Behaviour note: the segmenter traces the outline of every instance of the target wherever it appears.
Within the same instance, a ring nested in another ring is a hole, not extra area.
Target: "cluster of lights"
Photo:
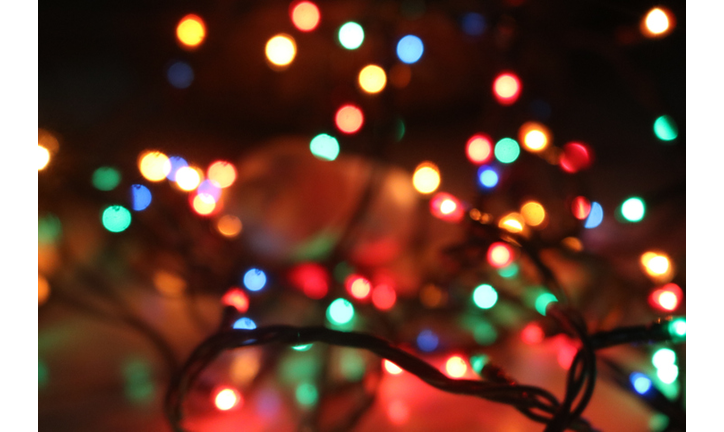
[[[221,208],[220,198],[223,189],[232,185],[236,178],[236,170],[231,163],[224,161],[215,161],[208,168],[206,173],[200,168],[189,165],[181,156],[168,156],[158,151],[145,151],[139,157],[138,166],[143,177],[147,180],[153,182],[159,182],[166,179],[174,183],[177,188],[186,192],[194,192],[189,197],[190,205],[196,213],[202,216],[208,216],[218,212]],[[132,198],[134,209],[138,211],[146,208],[150,202],[150,191],[144,186],[135,184],[132,188]],[[228,237],[232,237],[238,234],[241,229],[240,222],[229,224],[228,218],[226,223],[218,225],[219,232]]]
[[[652,356],[651,362],[656,369],[656,373],[659,380],[665,384],[671,384],[675,381],[679,374],[679,369],[676,364],[677,358],[676,353],[672,350],[668,348],[659,348]]]
[[[188,165],[181,157],[174,160],[159,152],[147,152],[138,163],[145,179],[155,182],[168,178],[184,191],[198,191],[190,200],[198,214],[207,215],[214,211],[223,189],[233,183],[236,173],[230,164],[216,166],[213,172],[226,170],[226,174],[213,174],[210,166],[205,180],[203,170]],[[544,154],[552,142],[551,133],[543,124],[527,122],[520,127],[517,140],[505,137],[495,143],[485,134],[475,134],[466,143],[466,157],[478,167],[477,180],[482,189],[492,189],[500,182],[500,173],[491,163],[510,164],[519,159],[521,146],[529,152]],[[352,274],[345,279],[346,291],[357,300],[370,300],[377,309],[388,310],[396,303],[396,291],[388,284],[373,285],[367,278]],[[526,226],[543,227],[546,220],[545,208],[535,200],[522,204],[520,213],[511,213],[500,219],[499,226],[512,233],[523,233]],[[266,57],[273,69],[282,71],[292,63],[297,53],[296,41],[288,34],[277,34],[268,40],[265,49]],[[557,163],[564,172],[573,174],[589,168],[593,161],[593,153],[588,145],[578,142],[564,144],[558,154]],[[320,299],[328,293],[327,272],[320,276],[318,270],[322,267],[305,264],[297,267],[293,277],[309,297]],[[293,26],[302,33],[318,29],[321,19],[319,8],[311,1],[292,2],[289,13]],[[206,28],[202,19],[195,15],[186,15],[177,26],[177,38],[183,48],[191,50],[202,44],[206,36]],[[457,223],[464,217],[465,207],[456,197],[439,191],[430,201],[431,214],[443,220]],[[493,80],[493,94],[500,105],[512,105],[518,100],[522,87],[520,79],[514,73],[504,72]],[[599,226],[604,218],[601,204],[579,196],[571,204],[572,215],[590,229]],[[436,192],[441,182],[440,172],[434,164],[427,162],[416,167],[412,180],[415,190],[426,195]],[[336,127],[342,134],[354,134],[362,128],[365,116],[357,105],[349,104],[339,107],[334,118]],[[369,64],[359,71],[358,84],[363,93],[374,94],[384,91],[388,80],[387,73],[379,65]],[[642,30],[650,37],[661,37],[673,29],[673,16],[662,7],[650,11],[642,22]],[[502,272],[517,274],[514,249],[506,243],[498,242],[489,247],[487,257],[489,264]],[[422,40],[413,34],[399,38],[396,48],[397,57],[403,64],[414,64],[422,58],[425,49]],[[666,312],[678,308],[683,294],[676,284],[668,284],[652,292],[650,299],[653,306]],[[337,158],[340,148],[336,137],[320,133],[310,141],[310,150],[316,158],[332,161]],[[339,297],[328,305],[326,316],[332,325],[345,325],[352,321],[356,312],[351,302]],[[665,255],[649,252],[640,259],[647,274],[656,279],[668,278],[672,271],[670,262]],[[354,51],[366,40],[363,28],[357,22],[347,22],[338,29],[338,40],[343,48]],[[103,225],[111,231],[120,232],[130,226],[130,212],[122,206],[110,206],[103,213]],[[673,351],[662,348],[651,359],[658,370],[665,370],[662,382],[672,382],[678,374]],[[177,88],[187,88],[193,80],[193,70],[186,62],[175,62],[168,69],[167,74],[170,84]],[[626,222],[640,222],[645,214],[645,204],[641,198],[632,197],[622,203],[618,213]],[[219,410],[228,410],[244,404],[240,393],[231,387],[214,390],[214,402]],[[498,293],[490,284],[481,284],[473,290],[472,301],[479,309],[490,309],[497,303]],[[678,130],[671,116],[661,116],[654,122],[654,133],[662,142],[677,139]],[[222,303],[236,308],[239,313],[247,312],[249,304],[248,296],[240,288],[233,288],[222,298]],[[463,31],[470,36],[479,36],[487,25],[481,14],[469,13],[462,18]],[[217,220],[217,230],[226,237],[235,237],[241,230],[241,222],[236,216],[226,215]],[[267,284],[266,274],[262,270],[251,269],[243,275],[243,285],[250,291],[259,291]],[[444,372],[452,378],[464,377],[468,370],[468,363],[456,354],[445,361]],[[138,211],[145,209],[151,202],[150,190],[142,185],[132,185],[132,209]],[[301,406],[310,406],[316,403],[318,393],[314,384],[302,383],[297,386],[296,397]],[[121,181],[103,167],[94,176],[93,183],[99,190],[112,190]],[[417,337],[418,348],[428,353],[438,348],[439,338],[432,330],[422,330]],[[539,324],[531,323],[522,330],[522,338],[527,343],[539,343],[545,336]],[[651,381],[643,373],[633,373],[630,380],[636,391],[644,395],[651,386]],[[544,316],[550,303],[558,301],[553,294],[544,291],[535,300],[535,309]],[[409,415],[409,407],[397,407],[388,413],[393,424],[402,424]],[[685,337],[685,320],[673,320],[669,326],[672,336]],[[406,71],[406,81],[395,76],[404,74],[391,73],[392,84],[402,88],[409,80],[409,67],[403,66],[396,69]],[[48,149],[39,145],[39,170],[43,169],[51,158]],[[249,318],[243,317],[234,322],[234,328],[253,329],[257,325]],[[385,359],[382,366],[391,375],[401,374],[402,369]],[[570,351],[559,352],[559,362],[570,364]],[[311,348],[309,344],[292,348],[301,352]],[[484,363],[477,361],[472,368],[479,371]]]

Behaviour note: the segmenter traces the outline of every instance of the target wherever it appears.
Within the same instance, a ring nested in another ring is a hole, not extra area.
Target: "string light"
[[[584,223],[584,228],[588,229],[592,229],[598,227],[602,223],[604,214],[602,206],[597,202],[593,202],[591,205],[591,209],[587,218]]]
[[[535,227],[540,226],[545,220],[546,215],[544,207],[540,203],[533,201],[529,201],[524,204],[521,208],[521,213],[524,219],[526,224]]]
[[[539,325],[535,323],[530,323],[522,330],[521,335],[522,340],[527,344],[536,344],[542,342],[545,336],[543,329]]]
[[[497,185],[499,181],[499,177],[498,173],[494,169],[489,166],[483,165],[478,170],[478,183],[483,187],[487,189],[492,189]]]
[[[648,392],[652,386],[651,380],[645,375],[639,372],[635,372],[630,375],[630,380],[636,392],[640,394],[644,394]]]
[[[585,197],[579,196],[574,198],[571,205],[571,209],[573,214],[576,219],[581,220],[585,220],[589,216],[591,209],[591,204]]]
[[[147,151],[142,153],[139,159],[139,169],[143,177],[152,182],[157,182],[165,179],[171,170],[171,163],[168,157],[163,153],[156,151]]]
[[[671,264],[667,255],[649,251],[641,255],[641,263],[643,266],[646,273],[650,276],[656,278],[663,278],[668,276],[671,272]]]
[[[206,179],[199,184],[197,188],[197,194],[207,194],[213,198],[214,202],[218,202],[221,196],[221,189],[218,185],[218,183],[210,179]]]
[[[372,291],[372,302],[375,307],[380,310],[385,311],[391,309],[394,305],[396,301],[397,296],[395,290],[390,286],[386,284],[381,284],[374,287]]]
[[[176,181],[176,174],[179,169],[183,167],[187,167],[188,165],[187,161],[183,158],[179,156],[172,156],[168,158],[171,165],[171,169],[166,176],[167,179],[171,181]]]
[[[676,360],[676,355],[674,351],[668,348],[659,348],[652,356],[652,363],[657,369],[666,366],[675,364]]]
[[[154,285],[157,290],[158,291],[165,296],[170,297],[177,297],[182,296],[187,287],[186,281],[180,276],[174,273],[164,270],[159,270],[154,273],[153,278]]]
[[[661,37],[669,33],[673,26],[673,15],[665,9],[661,7],[656,7],[649,11],[643,20],[641,28],[644,35],[652,38]]]
[[[291,36],[284,34],[278,34],[269,39],[265,47],[265,53],[269,62],[278,69],[288,66],[294,59],[296,55],[296,44],[294,40]]]
[[[384,359],[383,362],[383,366],[387,372],[393,375],[397,375],[403,372],[403,369],[402,369],[394,363],[388,360]]]
[[[339,143],[335,137],[323,133],[314,137],[310,142],[310,150],[313,155],[319,159],[323,160],[332,161],[336,159],[340,151]]]
[[[499,227],[509,232],[514,233],[522,233],[525,228],[525,220],[523,216],[515,212],[513,212],[508,214],[501,218],[498,224]]]
[[[339,28],[338,37],[340,43],[345,49],[352,50],[359,48],[364,40],[364,30],[357,22],[347,22]]]
[[[310,298],[317,300],[325,297],[329,289],[329,276],[326,269],[322,266],[316,263],[302,263],[297,265],[290,270],[288,278],[292,284]]]
[[[295,396],[298,403],[304,407],[309,407],[315,405],[318,399],[318,392],[317,387],[310,383],[302,383],[297,386],[295,392]]]
[[[665,384],[672,384],[677,378],[679,374],[679,367],[673,364],[668,364],[670,365],[665,365],[658,368],[656,372],[659,380]]]
[[[233,164],[226,161],[216,161],[210,165],[207,171],[207,178],[215,182],[219,188],[227,188],[231,186],[236,179],[236,171]]]
[[[490,265],[496,268],[502,268],[507,266],[512,263],[514,258],[514,254],[513,250],[507,243],[501,242],[496,242],[491,244],[488,250],[487,255],[487,259]]]
[[[536,153],[545,150],[548,146],[550,142],[550,131],[544,126],[535,122],[526,122],[519,128],[519,138],[524,148],[529,151]]]
[[[178,170],[175,176],[177,186],[181,189],[185,191],[192,191],[196,189],[201,182],[201,172],[197,168],[188,166],[190,167],[183,167]]]
[[[192,83],[195,76],[192,68],[188,63],[181,61],[176,61],[168,67],[166,75],[168,81],[174,88],[181,89],[187,89]]]
[[[267,282],[267,277],[264,271],[256,268],[251,268],[244,274],[243,279],[243,284],[248,290],[256,292],[264,288]]]
[[[458,223],[465,217],[465,211],[461,202],[453,196],[444,192],[439,192],[434,196],[430,202],[430,208],[432,215],[447,222]]]
[[[205,216],[211,215],[216,209],[216,201],[212,195],[205,193],[199,193],[194,195],[192,201],[192,208],[198,215]]]
[[[236,287],[232,287],[222,296],[221,300],[222,304],[233,307],[240,313],[244,313],[248,311],[249,305],[249,301],[248,297],[240,288]]]
[[[545,292],[540,294],[535,301],[535,308],[541,315],[545,316],[548,307],[551,303],[559,301],[554,294]]]
[[[686,318],[681,317],[672,320],[669,324],[667,329],[672,338],[672,340],[676,342],[685,340],[686,336]]]
[[[46,302],[50,294],[50,286],[46,278],[39,274],[38,275],[38,305],[40,306]]]
[[[218,388],[214,393],[214,403],[217,409],[224,411],[230,410],[235,408],[239,408],[243,403],[243,399],[238,391],[234,389],[226,387]]]
[[[678,306],[683,296],[683,292],[679,286],[674,283],[668,283],[662,287],[653,291],[652,292],[649,297],[649,302],[653,307],[666,312],[674,311]]]
[[[520,81],[516,75],[511,73],[504,73],[495,78],[493,85],[493,92],[498,102],[502,105],[510,105],[514,103],[519,96],[521,89],[521,85]]]
[[[338,129],[343,133],[352,134],[360,130],[363,124],[364,118],[361,109],[354,105],[348,104],[340,108],[335,115],[335,122]]]
[[[343,325],[349,323],[353,319],[355,312],[353,305],[348,301],[342,298],[338,298],[330,303],[326,314],[327,318],[332,324]]]
[[[146,186],[139,184],[133,184],[130,189],[131,199],[132,204],[131,206],[132,210],[137,211],[143,211],[151,204],[152,200],[152,195],[150,191]]]
[[[309,32],[317,28],[320,21],[320,13],[318,8],[314,3],[307,1],[302,1],[291,6],[290,11],[290,17],[295,27],[299,30],[305,32]]]
[[[387,80],[386,75],[383,69],[376,65],[368,65],[361,70],[358,77],[359,84],[363,91],[372,94],[380,93],[384,88]]]
[[[445,370],[448,376],[455,378],[459,378],[463,377],[466,373],[468,368],[467,364],[463,358],[457,355],[451,357],[446,361],[445,366]]]
[[[631,197],[624,201],[621,206],[620,212],[624,219],[629,222],[638,222],[642,220],[645,214],[645,203],[641,198],[637,197]]]
[[[93,172],[91,180],[92,183],[95,188],[102,191],[110,191],[116,188],[120,182],[121,178],[120,172],[116,169],[112,167],[99,167]]]
[[[423,194],[430,194],[437,190],[441,180],[439,170],[436,165],[429,162],[424,162],[417,166],[413,174],[412,181],[414,188],[419,192]]]
[[[37,162],[36,163],[38,167],[38,171],[40,171],[47,167],[49,163],[50,159],[50,153],[48,149],[41,145],[38,145],[38,149],[36,153],[36,158]]]
[[[345,286],[348,292],[355,298],[360,300],[364,299],[368,297],[371,291],[371,284],[369,280],[363,277],[358,275],[352,274],[347,277],[345,281]]]
[[[576,142],[572,142],[564,145],[562,149],[562,153],[560,157],[559,164],[562,170],[568,173],[574,173],[589,168],[592,162],[592,152],[589,147],[584,144]]]
[[[131,213],[125,207],[118,205],[111,205],[104,210],[102,214],[101,220],[104,227],[107,230],[114,233],[118,233],[127,229],[131,223]]]
[[[497,302],[498,298],[498,293],[491,285],[487,284],[480,284],[473,292],[473,298],[474,304],[478,307],[482,309],[489,309],[493,307]]]
[[[237,217],[233,215],[224,215],[217,221],[216,225],[218,232],[226,237],[231,238],[238,236],[242,229],[242,224],[241,220]]]
[[[187,49],[196,49],[203,41],[206,34],[206,29],[203,21],[198,15],[190,14],[182,18],[178,25],[177,24],[176,34],[181,46]]]
[[[667,115],[664,115],[657,118],[654,123],[653,128],[654,134],[659,140],[668,142],[674,140],[678,137],[678,128],[673,118]]]
[[[475,164],[480,164],[487,163],[493,157],[493,148],[492,141],[486,134],[476,134],[469,138],[466,144],[466,155],[471,162]]]
[[[426,329],[420,332],[417,337],[416,340],[419,349],[425,352],[432,352],[438,347],[439,339],[438,337],[432,330]]]
[[[416,63],[421,57],[424,51],[424,47],[420,38],[414,35],[406,35],[399,40],[396,50],[398,58],[404,63],[409,64]]]
[[[257,328],[257,326],[255,322],[251,319],[247,317],[241,317],[235,321],[232,327],[235,329],[252,330]]]
[[[494,153],[497,160],[502,163],[507,164],[512,163],[517,160],[520,154],[520,147],[515,139],[509,138],[503,138],[497,142],[494,149]]]
[[[482,35],[485,30],[487,26],[485,19],[480,13],[470,12],[462,16],[461,22],[462,28],[464,33],[470,36],[478,36]]]
[[[309,343],[311,344],[307,344],[292,346],[292,349],[296,351],[304,352],[309,350],[312,348],[313,344]]]

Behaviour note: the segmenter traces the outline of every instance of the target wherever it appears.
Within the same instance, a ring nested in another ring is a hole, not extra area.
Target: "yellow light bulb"
[[[437,166],[428,162],[418,165],[415,171],[412,179],[414,188],[419,192],[423,194],[429,194],[435,191],[439,187],[441,179]]]
[[[291,36],[284,34],[278,34],[270,39],[267,43],[265,49],[266,56],[270,63],[276,66],[283,67],[288,66],[294,59],[296,55],[296,45],[294,40]]]
[[[43,170],[48,164],[50,160],[50,153],[48,149],[40,145],[38,145],[37,155],[37,159],[38,171]]]
[[[387,80],[386,75],[383,69],[376,65],[368,65],[361,70],[359,74],[358,81],[363,91],[373,94],[378,93],[384,89]]]

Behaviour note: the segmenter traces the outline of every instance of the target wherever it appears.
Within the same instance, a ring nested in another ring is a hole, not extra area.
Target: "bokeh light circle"
[[[396,50],[398,58],[404,63],[409,64],[416,63],[421,57],[424,51],[424,46],[421,39],[414,35],[406,35],[399,40]]]
[[[292,22],[297,29],[304,32],[309,32],[317,28],[320,21],[320,12],[318,8],[314,3],[307,1],[303,1],[292,5],[290,12],[290,15]]]
[[[368,65],[361,70],[358,77],[359,84],[363,91],[372,94],[381,92],[385,87],[387,79],[384,70],[380,67],[376,65]]]
[[[122,206],[118,205],[113,205],[106,208],[103,212],[101,217],[103,226],[109,231],[115,233],[121,232],[127,229],[131,223],[131,214],[129,210]]]
[[[327,134],[322,133],[314,137],[310,142],[310,150],[313,155],[319,159],[330,161],[335,160],[340,152],[340,148],[337,139]]]
[[[521,83],[517,76],[511,73],[504,73],[495,78],[493,85],[493,92],[498,102],[503,105],[510,105],[514,103],[519,96],[521,89]]]
[[[165,179],[171,170],[171,163],[168,157],[164,154],[158,151],[145,151],[139,159],[139,169],[143,177],[150,181],[157,182]]]
[[[349,104],[341,107],[337,112],[335,116],[335,122],[338,129],[343,133],[352,134],[360,130],[363,124],[364,118],[363,114],[360,108],[354,105]]]
[[[177,26],[176,33],[178,39],[182,46],[188,49],[192,49],[197,47],[204,41],[206,34],[206,30],[204,22],[198,15],[190,14],[182,18]]]
[[[436,165],[428,162],[422,162],[415,170],[412,180],[414,188],[419,192],[423,194],[429,194],[435,191],[439,187],[441,179],[439,171]]]
[[[510,138],[503,138],[497,142],[494,149],[495,158],[502,163],[508,164],[513,162],[519,158],[520,152],[520,147],[518,143],[514,139]]]
[[[284,34],[278,34],[271,38],[267,43],[265,47],[265,53],[268,60],[275,66],[287,66],[293,61],[296,55],[296,44],[294,40],[291,36]]]
[[[364,40],[364,30],[357,22],[348,22],[340,27],[338,34],[339,41],[343,47],[349,50],[353,50],[360,47]]]

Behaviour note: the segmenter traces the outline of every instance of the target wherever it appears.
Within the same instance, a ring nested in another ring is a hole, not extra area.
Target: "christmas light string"
[[[181,430],[183,400],[199,373],[225,349],[271,343],[296,344],[318,341],[333,345],[366,349],[389,360],[437,388],[454,393],[468,394],[511,405],[527,417],[546,425],[546,432],[568,429],[591,430],[590,425],[581,417],[592,396],[598,373],[596,350],[620,344],[680,340],[680,335],[672,334],[669,328],[674,321],[658,321],[649,325],[628,327],[590,334],[580,313],[571,309],[568,297],[539,255],[543,245],[535,235],[531,238],[508,231],[492,223],[493,217],[476,210],[472,211],[450,194],[445,197],[455,204],[456,215],[468,214],[472,223],[465,243],[447,249],[447,253],[452,256],[465,249],[487,250],[494,241],[501,241],[524,252],[537,270],[544,286],[556,299],[543,313],[552,318],[553,326],[544,336],[564,333],[581,343],[569,368],[563,400],[559,401],[544,389],[518,384],[500,368],[488,362],[479,373],[486,381],[451,379],[418,358],[381,339],[360,333],[335,331],[319,327],[266,326],[250,330],[230,330],[234,322],[226,322],[222,330],[199,346],[170,387],[167,400],[167,413],[176,430]],[[347,247],[351,243],[358,225],[377,193],[381,174],[375,165],[358,205],[328,259],[322,263],[329,274],[333,264],[343,261]],[[181,22],[190,20],[189,37],[179,35],[179,42],[188,50],[196,49],[205,38],[205,25],[199,16],[186,16]],[[181,295],[186,301],[199,328],[208,328],[196,309],[195,297],[201,286],[192,282]],[[374,399],[374,392],[365,400],[356,406],[354,415],[349,416],[348,424],[338,426],[338,430],[348,430],[364,413]],[[547,150],[539,154],[544,160],[557,162],[567,147],[552,147],[546,142]],[[396,338],[393,324],[378,310],[370,308],[392,340]],[[323,137],[325,146],[334,141],[338,149],[330,154],[327,147],[313,154],[322,159],[334,160],[339,152],[338,140]],[[516,90],[509,96],[496,92],[499,104],[513,103],[520,90],[520,82],[514,74],[510,79],[517,82]],[[393,106],[392,92],[382,92],[383,110]],[[268,58],[279,68],[286,67],[296,54],[296,49],[290,59]],[[372,157],[381,159],[384,141],[379,139]],[[606,371],[617,379],[624,375],[620,368],[607,367]],[[191,243],[187,241],[183,255],[193,264]],[[255,312],[260,313],[268,309],[269,301],[257,303]],[[671,416],[674,425],[679,425],[683,411],[679,410]],[[260,375],[274,369],[274,361],[264,365]],[[197,274],[206,270],[203,266],[191,266],[190,273]],[[315,409],[307,420],[314,424],[320,410]],[[278,288],[295,288],[279,279],[276,284]],[[435,192],[440,182],[439,171],[436,166],[437,184],[428,193]],[[676,408],[671,402],[661,412],[673,412]],[[295,23],[299,31],[311,31],[316,27],[301,27]],[[388,58],[383,71],[390,71],[392,62]],[[485,208],[482,193],[476,208]],[[498,166],[494,187],[503,168]],[[208,216],[193,205],[199,216]],[[74,300],[69,303],[90,310]],[[156,181],[156,177],[149,177],[141,170],[147,180]],[[157,341],[157,335],[148,335],[152,341]],[[631,388],[630,379],[621,381]],[[69,300],[61,293],[58,297],[64,301]],[[595,203],[591,202],[585,220]],[[382,116],[389,121],[392,113]],[[227,308],[227,321],[232,312]],[[524,139],[519,140],[529,150]],[[173,371],[176,366],[167,361]],[[575,227],[581,231],[582,223]],[[655,204],[647,198],[648,205]],[[325,355],[325,364],[330,359]]]

